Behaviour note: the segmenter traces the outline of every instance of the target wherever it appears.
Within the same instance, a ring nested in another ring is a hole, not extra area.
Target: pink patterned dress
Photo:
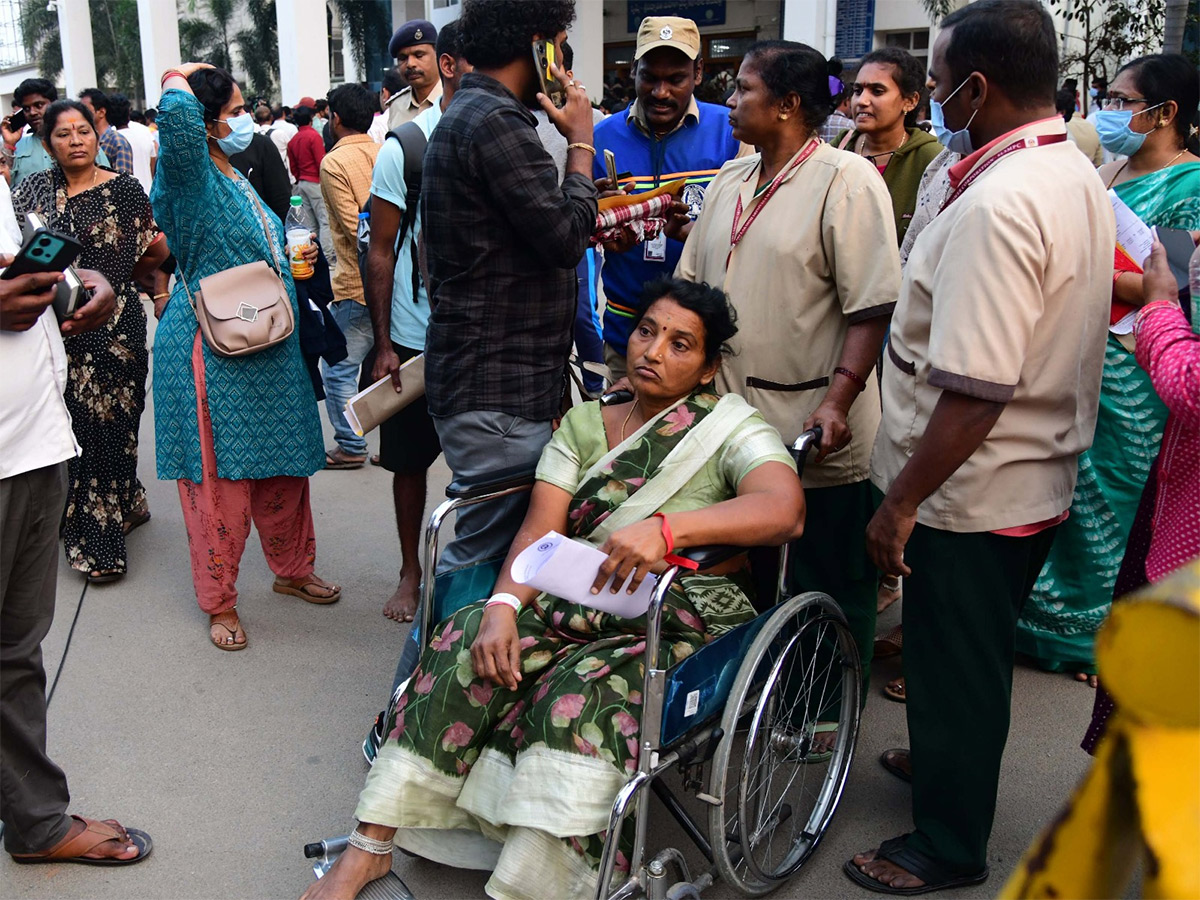
[[[1151,582],[1157,581],[1186,562],[1200,555],[1200,334],[1194,332],[1180,308],[1172,303],[1152,303],[1140,312],[1136,322],[1137,361],[1150,375],[1152,384],[1169,411],[1158,462],[1158,480],[1150,549],[1146,562],[1146,575]]]

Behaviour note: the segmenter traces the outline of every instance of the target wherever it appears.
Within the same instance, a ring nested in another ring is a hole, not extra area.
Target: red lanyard
[[[739,229],[739,224],[743,211],[743,206],[741,196],[739,192],[731,229],[730,246],[726,266],[727,270],[734,249],[745,235],[759,214],[789,175],[810,157],[822,142],[818,137],[810,143],[790,165],[773,179],[759,203],[751,213],[745,223]]]
[[[1067,140],[1067,134],[1053,134],[1022,138],[1006,146],[983,163],[975,167],[960,183],[943,204],[939,212],[945,211],[970,185],[990,167],[1006,156],[1024,149],[1058,143]]]

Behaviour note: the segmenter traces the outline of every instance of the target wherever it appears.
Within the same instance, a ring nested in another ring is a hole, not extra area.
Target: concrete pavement
[[[242,562],[239,610],[251,644],[245,652],[224,653],[209,645],[206,619],[195,603],[176,487],[154,477],[152,413],[143,419],[140,472],[148,490],[153,519],[130,537],[130,575],[116,584],[86,588],[80,575],[60,565],[57,619],[44,648],[50,681],[62,670],[50,709],[49,751],[69,775],[74,813],[114,818],[151,832],[156,844],[152,859],[130,868],[106,869],[72,865],[25,867],[0,858],[0,880],[5,898],[296,898],[312,879],[301,850],[304,842],[346,833],[366,769],[358,744],[387,693],[404,630],[381,616],[382,605],[393,589],[400,557],[391,508],[390,475],[377,468],[319,473],[311,480],[319,574],[344,586],[341,603],[319,607],[271,592],[271,574],[253,537]],[[1090,714],[1093,692],[1066,677],[1019,668],[1014,681],[1013,721],[990,852],[992,881],[952,896],[966,898],[993,896],[1035,834],[1052,819],[1089,762],[1078,746]],[[870,897],[846,879],[840,865],[853,853],[910,828],[908,787],[883,771],[875,760],[883,749],[906,744],[904,708],[878,693],[884,680],[897,674],[898,664],[887,660],[877,667],[849,785],[830,833],[812,862],[774,896],[814,898]],[[395,870],[421,899],[482,897],[483,874],[456,871],[396,854]],[[449,473],[440,462],[430,477],[431,506],[441,498]],[[670,842],[683,841],[674,826],[656,830]],[[78,619],[65,661],[66,637],[78,610]],[[719,884],[706,897],[736,896]]]

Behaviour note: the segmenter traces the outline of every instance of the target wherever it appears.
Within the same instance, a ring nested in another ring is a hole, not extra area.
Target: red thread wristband
[[[694,571],[699,569],[699,564],[691,560],[674,554],[674,538],[665,514],[656,511],[652,516],[661,519],[661,531],[668,550],[662,559],[669,564]]]
[[[835,368],[834,373],[843,375],[858,385],[860,391],[865,390],[867,386],[866,381],[859,375],[855,372],[847,368],[839,366]]]

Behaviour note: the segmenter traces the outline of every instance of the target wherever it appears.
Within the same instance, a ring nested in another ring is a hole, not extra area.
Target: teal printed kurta
[[[272,261],[271,246],[249,184],[242,178],[230,179],[220,172],[209,156],[201,104],[189,93],[172,89],[163,93],[158,120],[160,147],[156,176],[150,197],[156,218],[179,265],[177,281],[157,329],[153,351],[153,378],[158,478],[201,481],[201,454],[191,353],[198,325],[180,279],[185,274],[194,293],[202,277],[256,260]],[[302,359],[298,328],[284,343],[242,358],[224,358],[203,347],[207,388],[219,477],[231,480],[311,475],[324,465],[323,441],[314,393]],[[279,219],[263,206],[294,314],[298,319],[298,307]]]

